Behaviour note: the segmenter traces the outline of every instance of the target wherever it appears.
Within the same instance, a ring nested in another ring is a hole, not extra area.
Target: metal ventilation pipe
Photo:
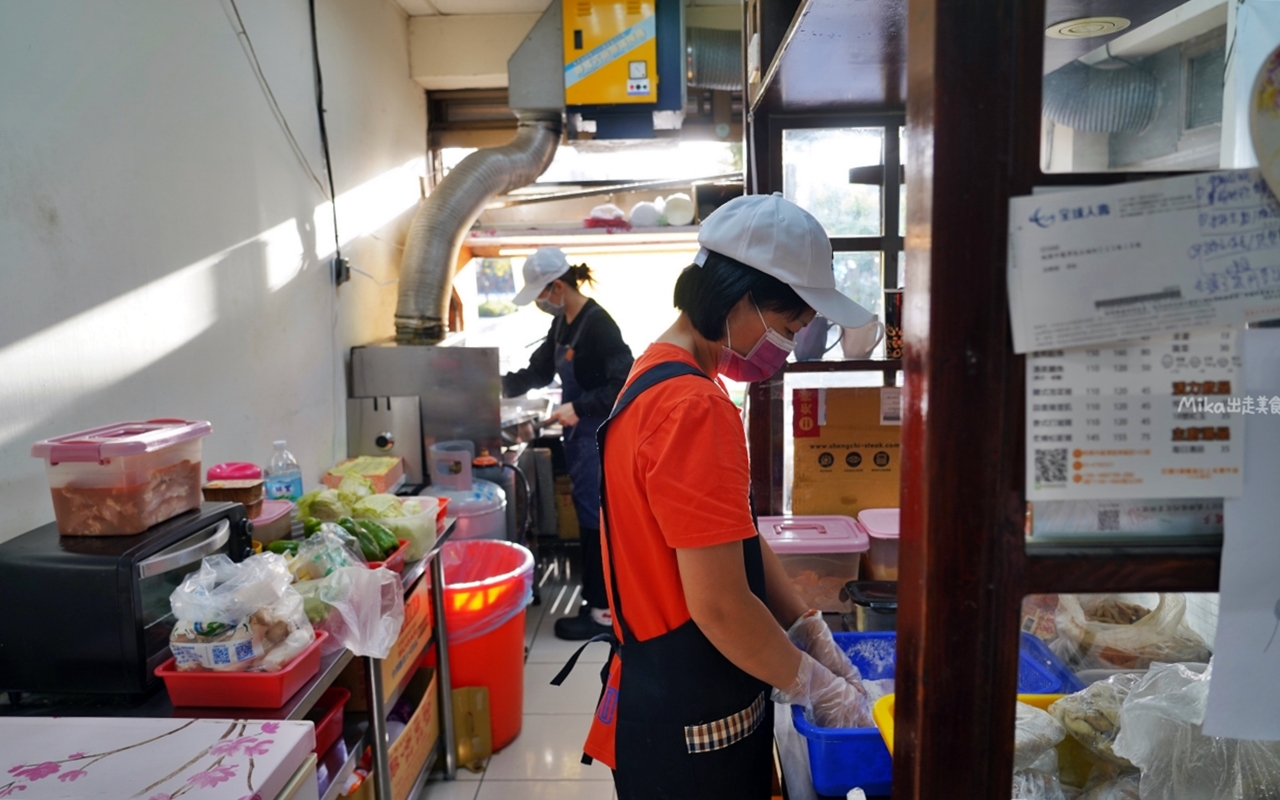
[[[743,72],[741,35],[738,31],[691,27],[686,30],[687,85],[691,87],[727,91],[741,91],[743,87]]]
[[[1097,132],[1141,132],[1154,121],[1159,104],[1159,87],[1155,75],[1145,70],[1128,65],[1116,68],[1093,68],[1079,61],[1074,61],[1044,76],[1043,85],[1043,114],[1052,121],[1078,131]]]
[[[518,134],[509,144],[472,153],[453,169],[421,204],[408,232],[402,264],[395,321],[397,344],[435,344],[446,335],[453,269],[466,233],[492,197],[534,182],[548,167],[557,148],[561,132],[560,113],[518,112]]]

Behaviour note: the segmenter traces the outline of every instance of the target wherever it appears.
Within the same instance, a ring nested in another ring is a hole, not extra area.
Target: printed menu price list
[[[1026,487],[1028,500],[1214,497],[1239,496],[1242,484],[1244,399],[1232,393],[1242,388],[1238,331],[1233,328],[1171,334],[1111,346],[1042,351],[1028,356],[1026,390]],[[1269,399],[1249,398],[1254,409],[1262,399],[1269,408]]]

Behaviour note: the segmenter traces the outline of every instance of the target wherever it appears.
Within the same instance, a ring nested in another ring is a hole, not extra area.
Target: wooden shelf
[[[1221,551],[1221,542],[1215,544],[1095,546],[1028,545],[1024,575],[1026,594],[1171,591],[1186,592],[1218,592]]]

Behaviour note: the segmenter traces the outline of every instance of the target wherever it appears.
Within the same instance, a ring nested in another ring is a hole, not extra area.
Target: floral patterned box
[[[0,718],[0,796],[36,800],[51,798],[110,798],[130,800],[273,800],[305,762],[315,744],[314,728],[311,722],[272,722],[237,720],[204,720],[59,717],[61,718]]]

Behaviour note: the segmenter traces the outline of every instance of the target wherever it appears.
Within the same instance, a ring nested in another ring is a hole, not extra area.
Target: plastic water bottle
[[[304,494],[300,466],[292,454],[287,451],[285,439],[273,442],[274,452],[266,469],[265,492],[268,499],[296,501]]]

